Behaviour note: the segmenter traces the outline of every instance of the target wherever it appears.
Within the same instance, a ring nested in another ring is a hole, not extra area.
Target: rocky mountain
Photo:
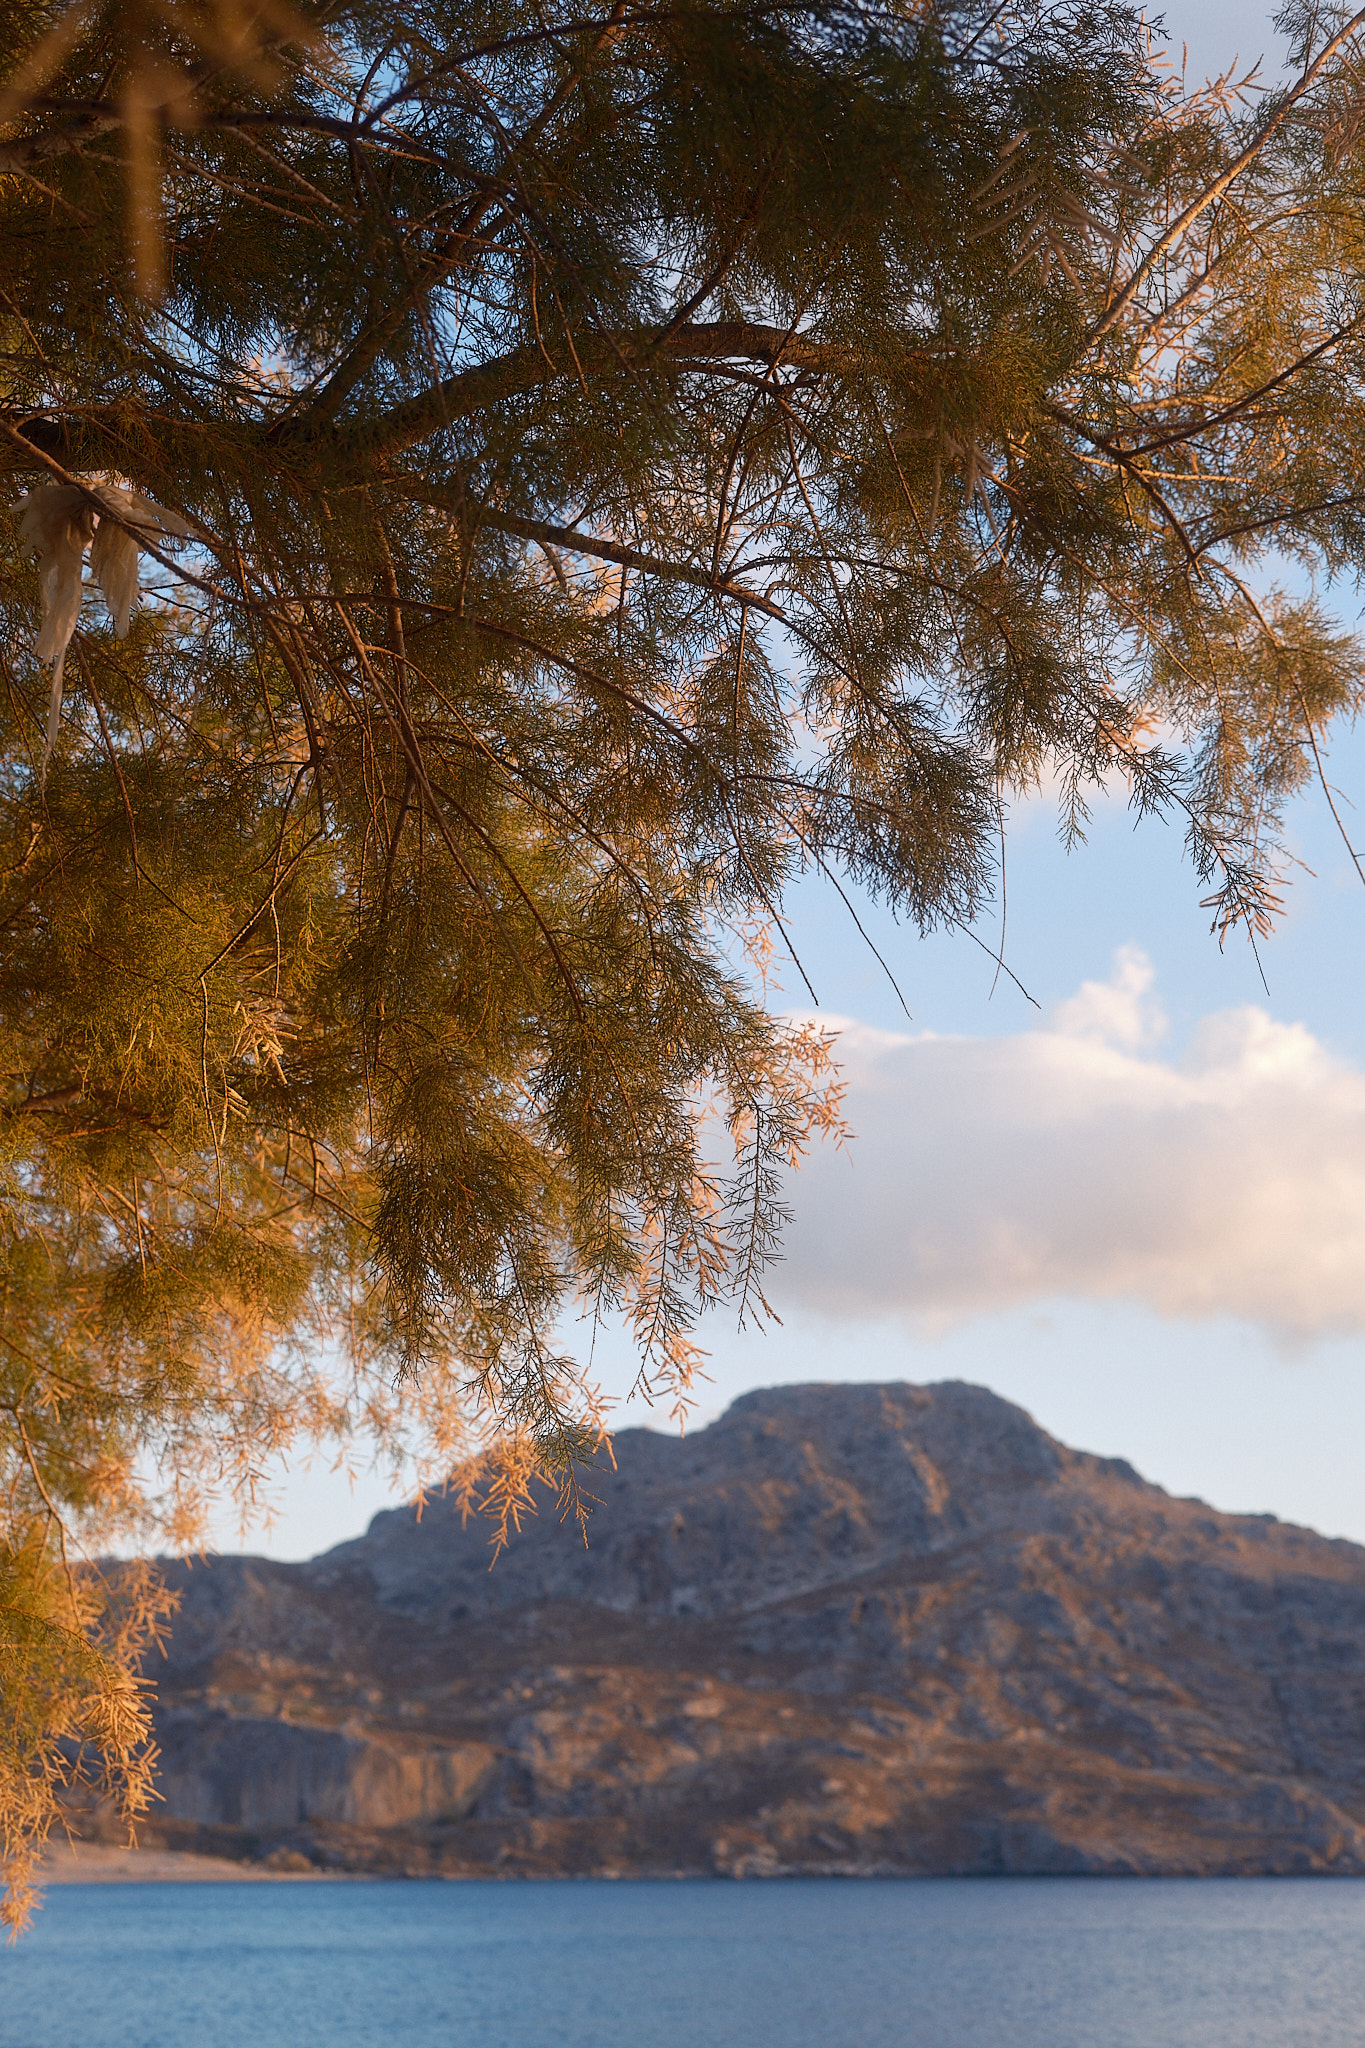
[[[616,1469],[599,1473],[588,1547],[547,1508],[490,1571],[488,1531],[442,1502],[377,1515],[366,1535],[301,1566],[225,1557],[171,1569],[183,1601],[159,1680],[164,1844],[300,1866],[479,1874],[1365,1871],[1365,1550],[1263,1517],[1225,1515],[1147,1484],[1126,1463],[1070,1451],[993,1393],[956,1384],[790,1387],[744,1396],[714,1425],[682,1440],[636,1429],[615,1439]]]

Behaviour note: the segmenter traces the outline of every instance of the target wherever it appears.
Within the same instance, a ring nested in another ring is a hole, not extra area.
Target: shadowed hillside
[[[1225,1516],[1147,1485],[1127,1464],[1070,1451],[989,1391],[950,1385],[805,1386],[751,1394],[685,1441],[637,1429],[616,1438],[617,1470],[599,1474],[589,1549],[546,1511],[489,1572],[488,1530],[441,1503],[377,1515],[366,1535],[302,1566],[225,1558],[174,1571],[184,1599],[160,1682],[165,1842],[288,1864],[474,1873],[1135,1872],[1365,1871],[1365,1550],[1261,1517]]]

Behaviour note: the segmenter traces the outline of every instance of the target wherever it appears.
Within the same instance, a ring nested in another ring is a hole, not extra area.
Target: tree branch
[[[623,363],[638,372],[673,366],[678,359],[704,360],[740,357],[771,364],[779,359],[803,369],[856,371],[870,368],[864,353],[848,345],[792,336],[776,326],[720,321],[698,326],[686,325],[665,336],[612,337],[592,335],[575,339],[577,361],[585,376],[621,370]],[[572,374],[571,366],[554,365],[538,343],[528,344],[491,361],[471,366],[395,407],[372,422],[352,426],[340,435],[345,452],[368,463],[378,453],[396,453],[425,439],[448,424]],[[311,436],[300,426],[296,438],[305,444]]]
[[[714,595],[732,598],[786,624],[788,615],[764,595],[744,586],[687,565],[652,556],[634,548],[572,528],[480,508],[478,523],[518,538],[609,561],[669,580],[681,582]],[[449,506],[453,500],[446,494],[415,484],[403,486],[405,494],[422,502]]]
[[[1233,184],[1242,171],[1252,164],[1339,48],[1365,25],[1365,8],[1352,17],[1307,66],[1305,72],[1261,130],[1220,177],[1214,180],[1192,201],[1147,252],[1099,321],[1091,327],[1085,339],[1089,345],[1102,338],[1117,324],[1162,256],[1178,243],[1187,228]]]

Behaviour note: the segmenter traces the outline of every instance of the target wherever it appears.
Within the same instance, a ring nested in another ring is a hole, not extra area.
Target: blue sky
[[[858,909],[908,999],[910,1020],[831,889],[809,881],[791,899],[792,934],[825,1013],[845,1020],[850,1119],[862,1138],[847,1154],[818,1159],[791,1186],[797,1221],[771,1291],[783,1326],[741,1334],[719,1319],[704,1334],[712,1358],[695,1419],[702,1423],[747,1387],[811,1379],[972,1379],[1020,1402],[1065,1442],[1130,1459],[1152,1480],[1225,1509],[1266,1510],[1365,1542],[1365,893],[1319,792],[1309,793],[1291,815],[1297,869],[1283,925],[1256,960],[1240,940],[1219,951],[1175,825],[1133,822],[1120,791],[1098,805],[1086,848],[1065,855],[1047,795],[1015,808],[1008,839],[1008,962],[1039,1003],[1036,1010],[961,936],[921,941],[863,904]],[[394,1497],[375,1475],[350,1484],[318,1459],[310,1470],[277,1473],[274,1527],[249,1533],[244,1547],[297,1558],[352,1534]],[[1267,17],[1229,4],[1168,9],[1172,40],[1188,39],[1190,73],[1277,48]],[[1339,737],[1329,764],[1357,844],[1365,843],[1365,733]],[[624,1391],[632,1372],[623,1346],[605,1341],[593,1361],[607,1392]],[[809,1007],[798,977],[787,975],[785,1002]],[[617,1423],[668,1421],[632,1406]],[[219,1539],[237,1548],[226,1512]]]

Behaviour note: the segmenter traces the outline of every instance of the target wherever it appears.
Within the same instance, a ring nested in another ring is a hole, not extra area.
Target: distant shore
[[[51,1846],[41,1868],[41,1884],[207,1882],[241,1883],[345,1880],[348,1874],[315,1869],[289,1870],[166,1849],[137,1849],[103,1844],[59,1842]]]

